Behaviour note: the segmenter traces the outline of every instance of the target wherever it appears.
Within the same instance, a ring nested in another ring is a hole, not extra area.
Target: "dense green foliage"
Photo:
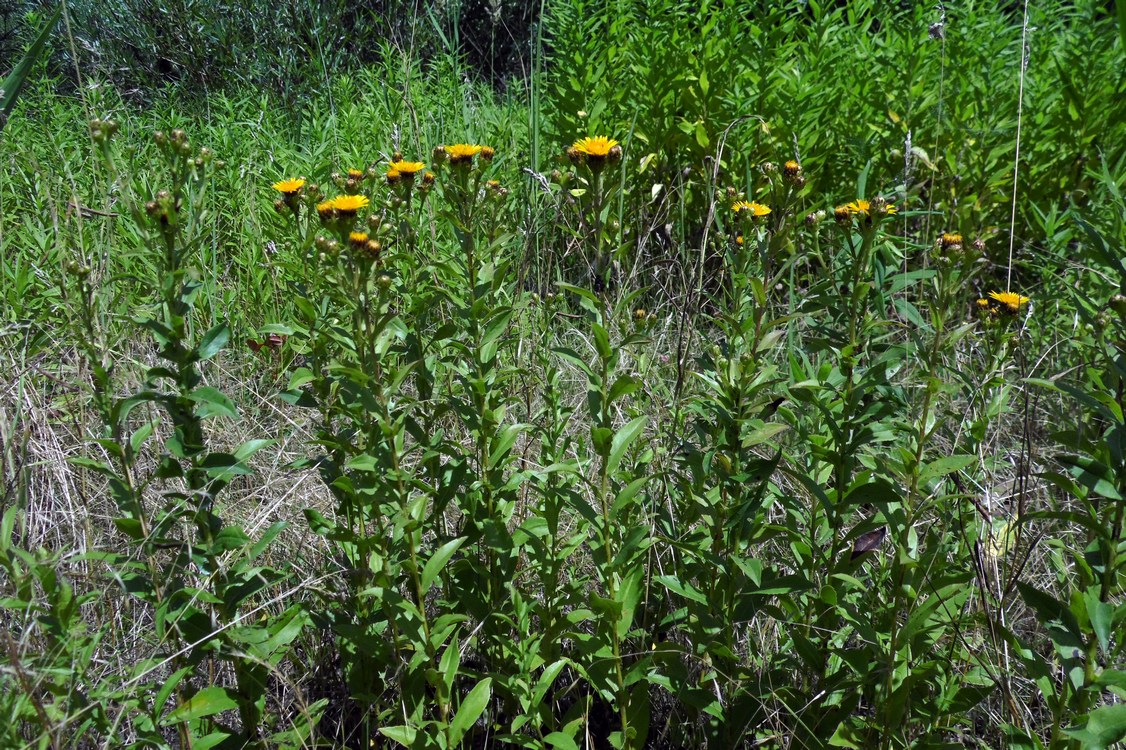
[[[360,6],[243,5],[211,26],[176,25],[134,0],[82,31],[105,41],[160,36],[144,53],[174,62],[179,85],[132,99],[112,45],[92,58],[72,96],[64,78],[40,78],[25,89],[0,138],[0,743],[1,748],[599,747],[1106,748],[1126,738],[1126,73],[1117,22],[1097,3],[1036,5],[1029,20],[992,4],[925,6],[560,1],[543,5],[543,36],[523,31],[534,73],[493,89],[460,35],[430,55],[413,43],[462,28],[393,4],[363,9],[380,44],[351,52]],[[524,23],[541,9],[496,3],[494,25]],[[316,59],[303,32],[343,35]],[[470,18],[485,6],[443,4]]]

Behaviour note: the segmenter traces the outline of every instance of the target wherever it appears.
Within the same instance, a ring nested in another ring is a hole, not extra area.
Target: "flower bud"
[[[1115,294],[1110,299],[1108,303],[1109,307],[1117,313],[1122,320],[1126,321],[1126,297],[1121,294]]]

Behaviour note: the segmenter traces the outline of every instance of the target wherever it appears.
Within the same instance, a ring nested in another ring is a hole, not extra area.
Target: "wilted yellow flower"
[[[571,147],[579,153],[594,158],[605,158],[610,154],[611,150],[619,145],[618,141],[602,136],[586,137],[575,142]]]
[[[306,183],[305,179],[298,178],[296,179],[287,179],[276,182],[272,184],[273,189],[287,196],[297,193]]]
[[[741,214],[746,211],[755,218],[767,216],[771,213],[771,209],[767,206],[756,202],[742,201],[737,201],[732,206],[732,211],[737,214]]]
[[[356,169],[349,169],[347,173],[349,178],[358,181],[362,180],[365,176],[364,171]]]
[[[1000,304],[1005,312],[1016,315],[1022,306],[1028,303],[1031,299],[1016,292],[1006,291],[1002,292],[994,291],[989,294],[989,297]]]
[[[799,163],[795,160],[788,160],[783,166],[783,175],[788,178],[792,179],[797,177],[802,174],[802,169]]]

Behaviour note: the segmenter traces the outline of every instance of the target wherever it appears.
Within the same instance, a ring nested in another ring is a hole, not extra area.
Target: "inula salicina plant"
[[[557,57],[599,40],[559,28],[528,105],[412,67],[341,76],[307,111],[283,111],[258,97],[211,96],[209,116],[124,110],[104,87],[90,86],[84,106],[26,89],[0,142],[0,244],[4,399],[0,404],[0,748],[526,747],[531,748],[1109,748],[1126,738],[1126,420],[1126,234],[1122,155],[1111,144],[1077,172],[1081,186],[1061,198],[1038,163],[1010,215],[1017,232],[997,231],[1000,200],[980,198],[1000,177],[946,169],[1001,159],[927,154],[929,177],[890,171],[891,141],[847,146],[840,127],[794,128],[798,146],[771,133],[790,110],[757,88],[760,119],[729,109],[754,70],[773,81],[786,71],[736,60],[731,35],[774,18],[768,38],[749,34],[748,45],[837,60],[861,30],[933,73],[894,39],[964,34],[988,47],[1003,23],[977,7],[949,8],[943,22],[896,11],[900,29],[876,28],[871,9],[806,9],[804,19],[669,4],[652,30],[628,26],[638,7],[589,14],[617,49],[561,63]],[[1045,103],[1033,152],[1060,165],[1090,144],[1058,135]],[[639,64],[636,44],[656,34],[698,68]],[[955,67],[941,73],[953,109],[985,82]],[[887,114],[851,89],[838,101],[842,113]],[[100,116],[46,138],[47,122],[72,123],[89,108]],[[1076,119],[1101,123],[1076,88]],[[980,122],[984,142],[1016,137]],[[631,68],[638,85],[603,89]],[[558,5],[552,24],[585,5]],[[1102,18],[1087,33],[1106,44]]]

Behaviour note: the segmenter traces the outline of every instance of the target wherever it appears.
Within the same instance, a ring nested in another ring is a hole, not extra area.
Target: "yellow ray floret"
[[[595,137],[586,137],[575,142],[572,147],[576,151],[589,157],[602,158],[608,156],[611,150],[620,144],[617,141],[603,136],[597,136]]]
[[[413,175],[424,170],[427,164],[421,162],[417,162],[399,161],[392,164],[391,169],[397,172],[401,175]]]
[[[299,191],[307,182],[303,179],[298,178],[296,179],[287,179],[276,182],[272,185],[273,189],[285,195],[291,195]]]
[[[739,215],[745,211],[754,217],[761,217],[769,215],[772,211],[769,207],[756,202],[744,201],[737,201],[732,206],[732,211]]]
[[[355,213],[360,209],[368,206],[370,202],[366,196],[360,195],[343,195],[336,198],[331,201],[333,208],[342,213]]]
[[[446,153],[452,162],[469,161],[483,150],[483,146],[474,144],[455,144],[444,146]]]
[[[1030,302],[1030,297],[1024,296],[1018,293],[1009,291],[1000,292],[994,291],[989,294],[989,297],[1000,304],[1009,312],[1014,313],[1018,312],[1020,308]]]

